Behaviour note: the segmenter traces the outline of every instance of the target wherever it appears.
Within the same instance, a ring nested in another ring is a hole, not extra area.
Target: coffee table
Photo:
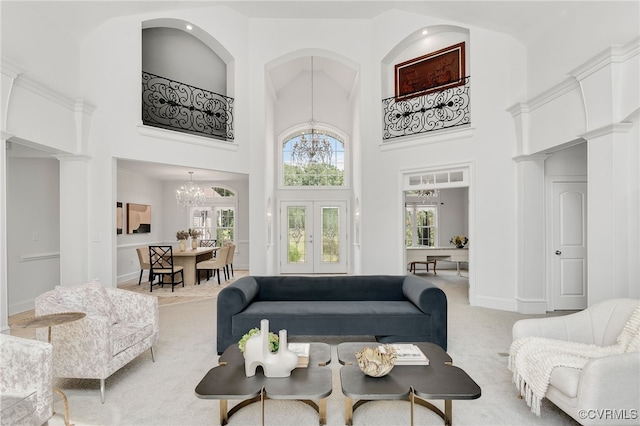
[[[220,401],[220,425],[226,425],[230,417],[240,409],[254,402],[261,402],[261,420],[263,426],[265,421],[264,410],[264,401],[268,399],[291,400],[298,400],[305,403],[315,409],[319,415],[319,425],[326,425],[326,398],[332,393],[332,370],[327,366],[331,360],[331,350],[329,345],[324,343],[311,343],[309,363],[308,368],[297,368],[293,370],[290,377],[284,378],[266,378],[260,368],[253,377],[246,377],[244,366],[244,358],[237,344],[230,345],[220,357],[218,366],[211,369],[200,382],[195,389],[196,396],[203,399],[214,399]],[[232,408],[228,411],[228,400],[243,400]],[[317,404],[312,400],[318,400]]]
[[[342,391],[345,396],[345,424],[353,425],[353,412],[364,403],[376,400],[409,400],[411,409],[411,425],[414,425],[414,404],[426,407],[440,416],[446,425],[452,425],[452,400],[467,400],[476,399],[481,396],[481,389],[471,377],[460,368],[453,366],[450,356],[439,346],[433,343],[419,342],[415,343],[429,359],[429,366],[395,366],[388,375],[376,378],[365,375],[357,365],[355,353],[368,346],[375,347],[380,344],[373,342],[340,343],[337,348],[339,361],[342,365],[340,373]],[[444,412],[424,399],[444,400]]]

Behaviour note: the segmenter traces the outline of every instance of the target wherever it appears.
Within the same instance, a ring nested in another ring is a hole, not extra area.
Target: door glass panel
[[[339,242],[339,234],[340,230],[339,225],[339,207],[322,207],[322,255],[321,262],[326,263],[336,263],[340,261]]]
[[[287,240],[287,259],[288,263],[306,263],[306,245],[305,243],[307,239],[305,222],[306,222],[306,207],[294,207],[292,206],[287,208],[288,225]]]

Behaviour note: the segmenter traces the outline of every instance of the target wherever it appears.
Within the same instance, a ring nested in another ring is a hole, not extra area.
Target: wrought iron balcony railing
[[[393,97],[382,100],[384,126],[383,141],[399,137],[413,135],[467,124],[471,123],[469,110],[470,96],[470,77],[465,77],[464,85],[458,86],[421,96],[399,101]]]
[[[149,73],[142,72],[142,113],[143,123],[147,125],[230,141],[234,140],[233,121],[233,107],[234,99],[229,97]]]

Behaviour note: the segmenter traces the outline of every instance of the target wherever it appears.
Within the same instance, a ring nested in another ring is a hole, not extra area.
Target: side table
[[[15,323],[12,327],[26,329],[48,328],[48,342],[51,343],[51,330],[53,326],[62,325],[84,318],[87,314],[83,312],[64,312],[26,318]],[[66,396],[61,389],[54,387],[53,391],[59,394],[63,401],[64,406],[65,426],[72,426],[69,421],[69,410],[68,401]]]

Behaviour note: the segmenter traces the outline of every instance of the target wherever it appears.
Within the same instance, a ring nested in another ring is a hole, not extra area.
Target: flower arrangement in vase
[[[197,241],[201,234],[200,230],[189,228],[188,233],[191,238],[191,245],[193,250],[197,249],[198,243]]]
[[[176,237],[179,242],[179,250],[183,253],[186,249],[186,241],[189,236],[188,232],[184,230],[180,230],[176,232]]]
[[[450,239],[450,243],[454,245],[458,248],[464,248],[464,247],[468,242],[468,238],[465,236],[460,235],[456,235]]]

